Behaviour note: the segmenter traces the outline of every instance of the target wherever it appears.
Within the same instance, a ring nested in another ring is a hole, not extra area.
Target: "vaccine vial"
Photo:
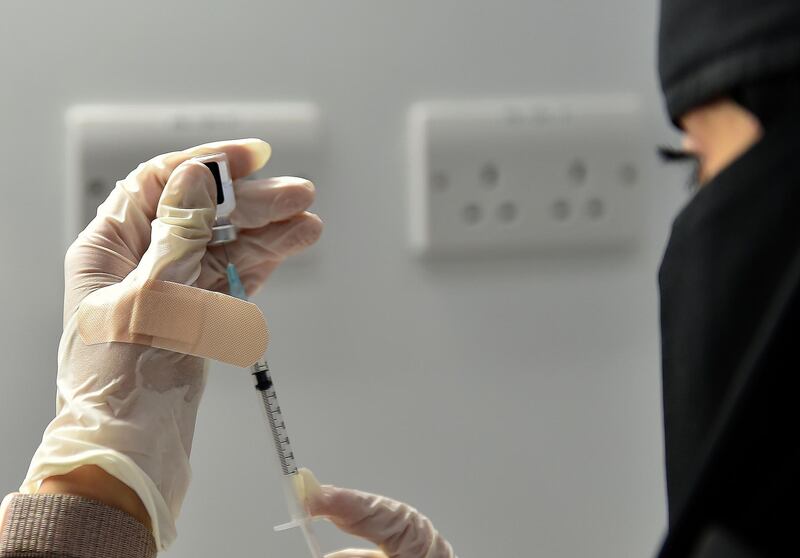
[[[212,229],[212,238],[208,245],[212,246],[225,244],[235,241],[237,237],[236,227],[230,222],[230,215],[236,207],[236,203],[230,169],[226,153],[215,153],[194,158],[199,162],[203,163],[213,175],[216,185],[216,210],[215,219]]]

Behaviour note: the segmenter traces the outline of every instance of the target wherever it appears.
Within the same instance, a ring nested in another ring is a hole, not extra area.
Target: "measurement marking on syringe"
[[[261,394],[265,404],[265,409],[267,417],[274,440],[282,470],[285,475],[297,473],[297,469],[295,464],[293,451],[291,449],[289,438],[286,433],[286,429],[272,384],[271,379],[267,375],[267,380],[270,387],[262,391]]]

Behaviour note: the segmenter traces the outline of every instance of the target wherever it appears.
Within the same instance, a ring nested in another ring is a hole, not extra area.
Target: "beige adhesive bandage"
[[[254,304],[220,293],[166,281],[151,280],[139,285],[121,283],[98,290],[82,301],[78,310],[78,327],[81,339],[88,345],[110,342],[134,343],[212,359],[242,367],[249,367],[263,355],[268,343],[268,331],[262,311]]]

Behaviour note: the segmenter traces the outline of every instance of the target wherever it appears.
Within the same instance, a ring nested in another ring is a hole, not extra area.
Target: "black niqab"
[[[775,126],[763,139],[701,190],[676,219],[660,271],[664,407],[670,527],[685,539],[708,523],[723,524],[760,548],[783,549],[800,516],[800,476],[798,468],[800,413],[800,161],[796,148],[800,111]]]

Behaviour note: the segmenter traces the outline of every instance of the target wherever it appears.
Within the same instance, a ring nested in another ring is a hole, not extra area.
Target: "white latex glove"
[[[408,505],[379,495],[327,485],[320,485],[309,470],[301,469],[306,502],[311,515],[324,517],[332,522],[342,531],[365,539],[378,546],[381,550],[357,549],[347,549],[329,554],[325,558],[454,558],[455,554],[449,543],[438,533],[429,519]]]
[[[59,345],[56,416],[47,428],[20,491],[35,493],[44,478],[65,474],[83,465],[97,465],[133,489],[142,501],[152,521],[153,534],[160,549],[166,548],[175,538],[175,523],[190,481],[189,459],[197,410],[206,381],[206,362],[201,358],[128,343],[115,342],[86,346],[77,332],[76,313],[82,300],[93,292],[123,281],[139,284],[151,278],[227,292],[222,247],[207,248],[215,212],[215,181],[206,166],[188,159],[205,153],[226,152],[234,179],[245,177],[265,165],[271,153],[269,145],[260,140],[241,140],[206,145],[160,156],[143,164],[118,184],[92,221],[68,250],[65,261],[64,331]],[[240,227],[239,239],[226,247],[249,293],[257,289],[286,256],[298,251],[316,241],[321,231],[321,220],[305,211],[314,199],[313,184],[301,178],[282,178],[234,183],[238,204],[231,220]]]

